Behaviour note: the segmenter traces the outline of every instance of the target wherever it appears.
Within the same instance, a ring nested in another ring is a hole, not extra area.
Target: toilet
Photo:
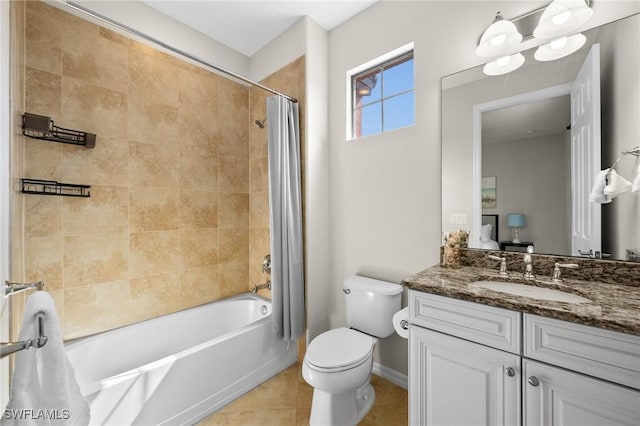
[[[394,333],[393,316],[401,307],[402,287],[398,284],[357,276],[352,276],[345,279],[343,283],[347,323],[350,328],[342,327],[330,330],[319,335],[308,346],[302,366],[302,373],[306,382],[314,388],[310,421],[310,426],[355,426],[367,413],[375,401],[375,392],[370,382],[370,378],[373,362],[373,350],[378,338],[387,337]]]

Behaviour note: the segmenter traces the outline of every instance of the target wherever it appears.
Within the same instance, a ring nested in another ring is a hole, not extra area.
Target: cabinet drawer
[[[524,355],[529,358],[560,366],[637,389],[640,389],[640,336],[626,334],[529,314],[524,314]]]
[[[475,342],[513,353],[520,354],[521,350],[520,332],[521,328],[521,313],[513,311],[416,291],[412,289],[409,294],[410,318],[410,323]]]

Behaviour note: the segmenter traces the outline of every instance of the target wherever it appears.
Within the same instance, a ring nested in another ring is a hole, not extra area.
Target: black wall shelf
[[[49,195],[79,197],[90,197],[89,185],[62,183],[55,181],[44,180],[23,178],[21,192],[27,194]]]
[[[96,141],[96,135],[80,131],[63,128],[55,125],[53,121],[50,117],[28,113],[23,114],[23,123],[22,127],[24,135],[32,138],[55,142],[84,146],[88,148],[94,148]]]

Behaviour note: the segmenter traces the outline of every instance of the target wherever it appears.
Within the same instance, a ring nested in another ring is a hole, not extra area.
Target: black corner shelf
[[[21,192],[27,194],[50,195],[59,196],[82,197],[90,197],[89,185],[62,183],[55,181],[23,178]]]
[[[53,121],[50,117],[27,113],[23,115],[23,122],[22,129],[24,135],[32,138],[55,142],[84,146],[88,148],[94,148],[96,141],[96,135],[91,133],[68,129],[63,128],[55,125]]]

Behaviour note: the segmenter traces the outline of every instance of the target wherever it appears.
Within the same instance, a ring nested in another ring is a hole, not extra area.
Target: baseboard
[[[405,389],[408,389],[408,376],[388,367],[375,362],[373,364],[372,372],[377,375]]]

